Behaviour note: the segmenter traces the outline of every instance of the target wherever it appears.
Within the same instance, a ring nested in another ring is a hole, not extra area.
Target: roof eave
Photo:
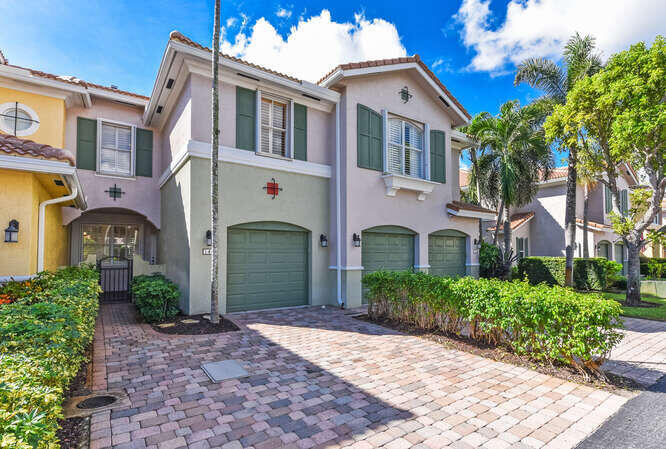
[[[491,220],[496,218],[496,214],[478,211],[474,211],[463,209],[458,209],[458,210],[448,207],[447,208],[447,212],[452,215],[463,218],[470,218],[486,220]]]

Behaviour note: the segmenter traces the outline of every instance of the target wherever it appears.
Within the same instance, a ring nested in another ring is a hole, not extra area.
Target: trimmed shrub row
[[[651,258],[643,256],[640,256],[640,274],[646,276],[651,275],[649,265],[651,260],[653,263],[666,264],[666,258]]]
[[[362,281],[368,289],[369,314],[373,319],[384,317],[410,324],[425,330],[438,330],[457,335],[468,334],[474,340],[505,346],[520,354],[524,354],[537,360],[556,361],[595,372],[613,347],[621,340],[622,336],[615,328],[622,323],[619,318],[621,309],[619,303],[594,294],[584,294],[556,286],[550,287],[544,284],[533,286],[524,281],[507,282],[495,279],[476,279],[468,277],[457,279],[438,277],[423,273],[381,271],[366,275]]]
[[[131,288],[135,304],[145,320],[150,323],[160,322],[165,321],[177,315],[180,312],[178,307],[180,296],[180,292],[176,284],[169,280],[161,274],[156,273],[149,275],[144,275],[136,276],[132,281]]]
[[[621,271],[622,267],[619,263],[602,258],[574,258],[573,273],[574,287],[578,290],[604,290],[611,286],[613,277]],[[544,283],[550,286],[554,285],[565,286],[565,257],[527,257],[519,260],[518,265],[518,275],[520,279],[527,279],[533,285]]]
[[[0,286],[0,296],[7,299],[6,303],[0,306],[0,447],[25,449],[58,447],[56,435],[58,419],[62,417],[61,405],[64,398],[64,393],[85,359],[85,352],[93,338],[100,290],[97,271],[89,267],[72,267],[53,272],[43,272],[31,280],[23,282],[11,282]]]

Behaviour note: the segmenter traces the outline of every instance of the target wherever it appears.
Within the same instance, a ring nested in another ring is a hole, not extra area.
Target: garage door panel
[[[380,270],[398,271],[407,270],[413,268],[414,262],[414,239],[413,235],[405,234],[398,234],[375,232],[364,232],[362,238],[363,243],[362,248],[362,265],[364,268],[363,275]],[[363,297],[363,302],[366,303],[365,291]]]
[[[464,276],[466,273],[466,237],[430,235],[429,238],[429,257],[430,273],[437,276]]]

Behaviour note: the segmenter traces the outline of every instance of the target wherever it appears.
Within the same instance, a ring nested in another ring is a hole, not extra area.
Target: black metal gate
[[[122,302],[131,300],[130,283],[132,279],[133,272],[132,261],[133,260],[121,257],[108,256],[97,261],[97,268],[100,273],[100,285],[102,289],[102,293],[100,297],[100,302]]]

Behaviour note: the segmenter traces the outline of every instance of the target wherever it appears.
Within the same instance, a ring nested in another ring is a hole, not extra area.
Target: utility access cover
[[[245,377],[249,375],[249,374],[239,363],[234,360],[225,360],[221,361],[201,364],[202,368],[212,381],[216,383],[226,380],[236,378]]]

